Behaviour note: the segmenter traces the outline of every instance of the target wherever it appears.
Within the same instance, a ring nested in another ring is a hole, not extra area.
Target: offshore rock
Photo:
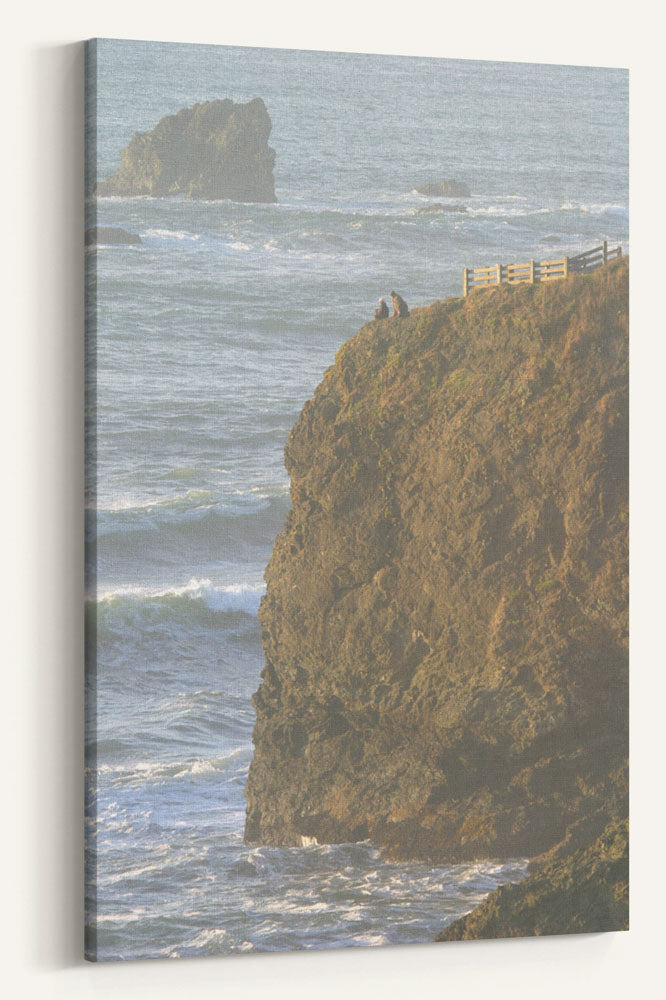
[[[103,244],[112,245],[135,245],[142,242],[139,235],[130,233],[123,229],[118,227],[92,227],[85,230],[85,245]]]
[[[416,192],[427,196],[442,197],[469,197],[471,192],[467,184],[453,179],[444,179],[433,182],[428,182],[416,187]]]
[[[266,666],[256,696],[255,750],[247,785],[246,841],[297,845],[310,836],[322,843],[372,839],[389,857],[449,860],[548,856],[556,861],[593,842],[609,823],[627,815],[627,430],[628,260],[624,259],[589,275],[548,283],[499,286],[411,312],[410,317],[368,324],[342,348],[289,435],[285,451],[292,505],[266,571],[267,588],[260,610]]]
[[[190,198],[227,199],[242,202],[276,202],[273,172],[275,153],[267,144],[272,124],[263,101],[257,98],[245,104],[236,104],[228,99],[205,102],[161,119],[152,131],[135,133],[128,146],[123,150],[121,166],[110,178],[97,184],[95,194],[99,196],[160,196],[183,194]]]

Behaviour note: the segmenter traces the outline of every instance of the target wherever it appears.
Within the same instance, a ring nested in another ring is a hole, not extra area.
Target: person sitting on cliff
[[[375,309],[374,314],[374,319],[377,320],[388,318],[389,314],[389,310],[387,305],[384,299],[380,297],[379,302],[379,307]]]
[[[394,291],[390,291],[390,295],[393,306],[393,317],[407,317],[409,314],[409,309],[404,299]]]

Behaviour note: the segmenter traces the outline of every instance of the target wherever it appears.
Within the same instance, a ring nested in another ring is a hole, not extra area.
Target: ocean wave
[[[487,205],[489,206],[469,207],[466,214],[475,217],[489,216],[495,217],[519,218],[523,217],[548,214],[552,213],[553,209],[546,207],[526,207],[514,208],[503,205]]]
[[[289,501],[289,486],[285,484],[240,488],[225,484],[213,490],[189,490],[183,494],[157,498],[142,498],[134,496],[111,496],[88,506],[87,530],[90,539],[106,540],[118,550],[127,545],[133,550],[141,543],[147,550],[157,544],[164,553],[185,544],[190,548],[199,541],[208,546],[212,539],[223,540],[231,528],[236,538],[245,538],[251,545],[255,539],[270,542],[284,519]]]
[[[617,203],[576,203],[570,202],[565,202],[560,205],[560,211],[570,212],[577,211],[584,214],[597,215],[607,214],[628,217],[628,210],[627,206]]]
[[[180,480],[196,478],[199,474],[199,470],[192,466],[182,466],[170,470],[155,478],[158,478],[167,480],[174,479]],[[218,470],[223,473],[229,473],[231,470],[223,469]]]
[[[161,196],[139,195],[96,195],[92,198],[86,199],[87,204],[95,204],[107,202],[113,203],[124,202],[151,202],[162,201],[165,199]],[[178,196],[168,196],[170,200],[175,201]]]
[[[99,876],[99,884],[102,886],[107,886],[125,882],[131,882],[143,876],[157,874],[163,870],[162,862],[152,864],[148,864],[133,868],[117,872],[111,875]]]
[[[156,761],[138,761],[122,764],[100,764],[96,770],[97,777],[112,787],[134,786],[150,784],[162,784],[169,781],[190,778],[206,777],[227,770],[234,759],[247,753],[245,746],[236,748],[229,753],[212,758],[204,758],[198,757],[170,762]]]
[[[209,578],[201,579],[193,577],[185,585],[160,588],[153,588],[141,586],[120,586],[99,592],[96,601],[97,607],[121,603],[134,602],[157,604],[169,603],[199,602],[209,610],[215,612],[240,612],[247,615],[255,616],[265,589],[264,583],[243,583],[222,585],[214,584]]]
[[[192,506],[193,502],[198,506],[204,501],[213,500],[214,494],[209,490],[199,490],[191,489],[178,496],[141,498],[130,495],[120,495],[114,498],[91,505],[88,509],[95,510],[98,514],[134,511],[141,512],[150,512],[160,509],[179,509]]]
[[[121,924],[123,925],[143,920],[150,915],[150,910],[146,907],[137,907],[131,910],[115,914],[97,914],[96,921],[98,925],[113,924]]]
[[[337,263],[345,261],[350,262],[363,260],[365,255],[361,252],[340,250],[336,251],[330,251],[311,248],[313,234],[306,231],[295,234],[285,234],[284,244],[273,238],[268,241],[260,239],[258,243],[246,243],[238,240],[224,243],[224,248],[244,255],[253,254],[257,257],[271,255],[274,259],[278,258],[290,262],[297,260],[329,262],[333,261]],[[298,246],[299,242],[306,243],[306,247]]]
[[[355,198],[351,196],[329,201],[296,201],[282,202],[274,207],[278,210],[285,213],[297,213],[322,219],[329,215],[335,217],[359,218],[390,217],[410,214],[415,205],[427,204],[429,200],[413,193],[387,192],[376,194],[372,199],[361,197]]]
[[[240,499],[252,505],[258,500],[269,500],[275,497],[286,497],[290,491],[290,485],[287,481],[242,487],[231,485],[228,481],[220,480],[214,483],[215,490],[207,488],[191,488],[182,493],[160,496],[143,497],[136,494],[122,493],[114,495],[87,505],[87,509],[102,515],[120,513],[135,512],[140,514],[174,510],[197,509],[207,510],[220,505],[232,498],[236,505]],[[158,477],[165,480],[191,478],[198,474],[195,469],[182,468]],[[221,474],[229,470],[220,469]]]
[[[86,255],[93,254],[99,250],[117,250],[138,252],[142,252],[143,248],[140,244],[122,243],[105,243],[101,241],[90,245],[86,246],[84,251]]]
[[[199,241],[201,238],[199,234],[189,232],[181,230],[174,230],[162,228],[152,228],[145,231],[144,237],[153,237],[183,240],[184,241]]]
[[[135,834],[146,831],[152,816],[152,808],[127,808],[120,806],[118,802],[110,800],[99,812],[86,832],[86,837],[88,844],[110,836],[115,837]],[[88,780],[94,776],[94,770],[88,769],[85,774]]]
[[[205,952],[212,949],[216,951],[225,944],[229,933],[224,928],[209,928],[199,932],[196,936],[185,941],[176,948],[167,948],[164,953],[168,957],[180,957],[179,952],[183,950],[192,949],[198,952]]]
[[[375,932],[366,932],[354,935],[350,939],[350,943],[357,946],[368,946],[372,947],[384,945],[389,943],[389,939],[386,934]]]

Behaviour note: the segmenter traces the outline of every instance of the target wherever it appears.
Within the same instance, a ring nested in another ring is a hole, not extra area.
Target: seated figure
[[[389,310],[387,305],[384,299],[380,297],[379,302],[379,307],[375,309],[374,314],[374,320],[380,320],[389,317]]]

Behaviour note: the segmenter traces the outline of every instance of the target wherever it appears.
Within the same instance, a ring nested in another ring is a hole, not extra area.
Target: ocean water
[[[395,287],[412,306],[460,294],[462,267],[572,254],[607,240],[628,250],[628,75],[618,70],[107,41],[98,47],[97,131],[99,179],[112,174],[134,131],[149,129],[164,115],[207,98],[263,99],[273,120],[277,206],[142,198],[98,199],[96,221],[141,234],[140,246],[103,246],[87,253],[90,330],[88,362],[88,625],[87,846],[89,947],[100,960],[427,941],[501,883],[525,877],[524,859],[502,859],[448,867],[386,863],[371,843],[276,848],[243,846],[244,785],[252,752],[252,693],[258,687],[262,656],[256,612],[263,589],[263,571],[289,505],[288,478],[281,458],[286,435],[342,343],[371,317],[378,298]],[[418,214],[432,200],[413,193],[416,184],[443,176],[468,181],[467,214]]]

